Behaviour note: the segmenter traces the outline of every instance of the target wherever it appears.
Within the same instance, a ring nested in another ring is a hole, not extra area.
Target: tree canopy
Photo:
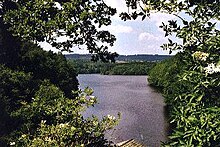
[[[220,19],[220,11],[219,13],[220,6],[220,2],[217,0],[169,0],[126,0],[127,6],[133,10],[135,10],[130,13],[125,12],[120,15],[122,20],[126,20],[135,19],[140,16],[141,16],[143,20],[152,13],[159,12],[167,13],[175,15],[182,22],[178,24],[176,20],[172,20],[168,21],[168,24],[162,23],[160,27],[165,31],[165,37],[174,35],[179,38],[183,40],[183,44],[173,42],[170,38],[169,43],[162,46],[165,49],[169,49],[172,53],[172,50],[182,50],[186,51],[193,52],[199,48],[202,50],[216,50],[216,48],[212,48],[218,44],[218,39],[220,36],[219,30],[216,27],[216,21]],[[186,19],[180,15],[182,11],[184,13],[191,19]],[[218,52],[219,54],[219,49]]]
[[[93,60],[98,60],[100,59],[104,61],[114,60],[114,57],[118,54],[114,53],[110,53],[108,50],[108,45],[113,46],[114,41],[116,40],[115,36],[111,34],[107,31],[101,29],[102,26],[106,26],[111,24],[111,19],[109,18],[116,13],[116,9],[112,8],[107,5],[101,0],[36,0],[32,1],[20,0],[3,0],[1,3],[1,8],[0,12],[1,17],[8,26],[13,35],[20,37],[24,41],[40,42],[45,41],[58,49],[62,51],[70,51],[75,46],[81,48],[85,47],[89,52],[93,54]]]

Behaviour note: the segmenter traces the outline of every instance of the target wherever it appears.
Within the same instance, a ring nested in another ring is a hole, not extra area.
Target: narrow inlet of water
[[[117,116],[118,112],[122,113],[121,114],[121,120],[118,126],[117,126],[111,131],[106,133],[106,137],[116,143],[130,139],[134,139],[148,146],[153,147],[159,147],[161,143],[167,140],[168,125],[166,116],[165,105],[162,95],[154,89],[148,85],[147,76],[114,76],[94,74],[79,74],[78,79],[80,84],[80,88],[82,89],[88,86],[94,90],[94,95],[98,97],[98,103],[93,107],[89,108],[86,112],[86,116],[90,116],[93,114],[99,117],[101,117],[108,114]]]

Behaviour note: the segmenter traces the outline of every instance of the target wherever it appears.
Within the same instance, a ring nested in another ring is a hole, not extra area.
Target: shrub
[[[4,140],[3,138],[9,134],[12,131],[17,128],[19,123],[19,119],[15,119],[15,118],[10,116],[11,112],[15,111],[21,107],[21,101],[27,101],[25,102],[31,101],[31,97],[33,96],[33,90],[34,82],[33,84],[31,75],[20,71],[14,71],[2,65],[0,65],[0,109],[1,107],[0,116],[0,145],[2,144],[2,140]]]
[[[86,110],[87,107],[92,106],[97,102],[96,97],[92,96],[93,91],[87,87],[84,91],[78,91],[78,96],[74,99],[70,99],[65,97],[63,92],[58,88],[46,82],[42,85],[41,85],[39,90],[31,103],[24,103],[20,110],[13,113],[14,116],[18,116],[22,118],[25,123],[16,138],[12,138],[10,141],[11,144],[15,144],[17,146],[106,146],[110,143],[104,138],[104,132],[109,129],[110,129],[118,123],[118,119],[114,117],[109,115],[102,118],[102,120],[98,120],[98,118],[94,116],[91,118],[83,118],[82,112]]]
[[[51,80],[49,81],[57,86],[64,92],[65,96],[73,98],[72,91],[73,90],[78,90],[78,81],[76,77],[77,76],[76,71],[74,68],[66,59],[61,53],[56,54],[51,51],[45,51],[39,47],[31,43],[26,43],[28,44],[24,44],[22,48],[23,52],[21,58],[21,65],[19,65],[19,69],[20,68],[26,72],[31,72],[33,76],[33,79],[38,81],[39,84],[42,80],[46,79]]]
[[[218,146],[220,141],[220,108],[220,92],[219,94],[220,77],[218,69],[218,65],[213,66],[208,63],[200,58],[195,57],[196,54],[192,54],[190,57],[187,53],[182,53],[181,59],[183,64],[175,64],[178,62],[169,62],[174,59],[160,63],[154,67],[150,73],[150,79],[152,84],[163,87],[163,93],[164,97],[169,109],[170,115],[170,121],[173,126],[173,130],[170,136],[170,141],[163,145],[168,146]],[[214,59],[210,53],[206,59],[210,58]],[[187,60],[187,64],[183,63]],[[179,55],[175,57],[176,59]],[[204,53],[200,52],[202,54]]]

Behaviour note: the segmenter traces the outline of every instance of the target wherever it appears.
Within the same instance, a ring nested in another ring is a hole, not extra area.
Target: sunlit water
[[[93,74],[80,74],[78,77],[81,89],[88,86],[94,89],[94,95],[98,97],[99,104],[95,105],[95,107],[89,108],[86,115],[89,116],[92,114],[94,114],[100,117],[109,114],[117,116],[118,112],[120,112],[122,116],[120,123],[111,133],[106,134],[107,138],[111,140],[116,143],[130,139],[135,139],[144,144],[151,147],[155,147],[160,146],[161,142],[167,140],[167,121],[165,115],[165,105],[163,101],[163,97],[154,89],[148,86],[147,77],[145,76],[113,76]]]

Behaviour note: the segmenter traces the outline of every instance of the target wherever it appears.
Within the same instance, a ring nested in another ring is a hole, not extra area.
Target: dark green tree
[[[1,116],[0,135],[0,146],[7,146],[12,142],[22,133],[32,134],[36,137],[42,136],[40,131],[54,126],[61,127],[63,123],[67,124],[75,119],[80,120],[84,126],[85,130],[98,131],[92,136],[90,132],[86,134],[93,139],[95,143],[97,139],[105,142],[103,132],[111,126],[110,122],[112,118],[103,118],[108,122],[107,127],[100,128],[103,122],[90,126],[91,119],[88,119],[89,122],[85,122],[80,112],[84,109],[85,106],[93,105],[97,100],[93,97],[87,99],[92,92],[87,89],[87,93],[78,98],[77,95],[72,96],[72,90],[78,90],[78,85],[75,70],[67,61],[62,54],[57,54],[50,52],[43,51],[37,44],[40,42],[45,41],[62,51],[69,51],[74,46],[78,47],[85,46],[93,56],[93,60],[114,61],[114,57],[117,54],[108,52],[108,47],[100,44],[103,43],[112,46],[115,40],[115,36],[106,31],[102,30],[101,26],[111,24],[110,16],[115,14],[116,10],[109,7],[101,0],[80,0],[74,1],[70,0],[60,1],[56,0],[52,1],[38,0],[31,1],[21,0],[1,0],[0,5],[0,64],[5,64],[7,67],[0,65],[0,104],[1,108],[0,112]],[[54,119],[62,119],[64,113],[67,116],[63,122],[55,122],[47,124],[46,128],[43,127],[36,132],[36,127],[39,127],[39,123],[41,119],[47,118],[44,111],[41,106],[47,109],[59,109],[59,112],[53,111],[49,111]],[[53,99],[52,95],[56,95],[55,91],[50,91],[50,85],[43,88],[47,93],[41,93],[37,103],[31,103],[37,100],[33,98],[45,79],[54,84],[55,89],[59,89],[59,100]],[[75,140],[75,145],[81,144],[83,139],[87,144],[92,142],[82,136],[81,139],[68,137],[73,135],[71,131],[72,125],[67,136],[67,138]],[[36,118],[38,114],[43,117],[38,117],[35,121],[31,120],[31,126],[29,122],[27,114]],[[18,109],[23,106],[26,113],[19,114]],[[58,143],[68,145],[65,135],[66,133],[64,129],[64,141]],[[69,118],[71,112],[79,112],[71,118]],[[68,40],[59,42],[61,37],[66,37]],[[23,143],[28,146],[30,138]],[[76,134],[85,134],[85,132],[76,131]],[[81,129],[81,126],[76,125],[76,130]],[[62,135],[58,133],[54,133],[60,138]],[[32,136],[33,144],[37,145]],[[31,110],[31,105],[37,112]],[[45,136],[41,141],[45,142]],[[37,111],[35,106],[40,107]],[[57,127],[55,132],[60,130]],[[69,110],[64,112],[64,108]],[[70,102],[69,105],[65,102]],[[97,128],[102,130],[95,130]],[[80,103],[78,108],[78,102]]]
[[[2,141],[9,134],[18,127],[20,123],[20,119],[18,118],[11,117],[11,112],[18,110],[21,106],[21,102],[30,102],[34,94],[34,87],[35,83],[31,80],[33,80],[31,75],[23,72],[15,71],[12,70],[4,66],[0,65],[0,116],[1,114],[0,121],[0,146],[4,146]]]
[[[9,67],[14,68],[16,68],[18,64],[19,60],[19,56],[21,51],[20,49],[21,49],[20,43],[21,43],[18,38],[14,37],[7,29],[8,29],[8,26],[3,23],[2,17],[0,17],[0,64],[4,64]]]
[[[30,1],[20,0],[16,1],[10,0],[3,0],[1,4],[2,5],[1,12],[1,18],[9,25],[9,29],[14,35],[19,37],[24,41],[31,41],[35,43],[45,41],[49,43],[54,47],[58,48],[62,51],[70,51],[73,46],[80,47],[85,46],[88,51],[93,54],[93,60],[98,60],[100,59],[104,61],[114,60],[114,57],[118,54],[108,52],[108,46],[100,43],[106,43],[112,47],[115,40],[116,40],[115,36],[111,34],[107,31],[101,29],[102,26],[106,26],[111,24],[110,17],[116,13],[116,9],[114,9],[108,6],[101,0],[67,0],[63,1],[55,0],[51,1],[39,0]],[[58,41],[63,37],[67,39],[63,41]]]
[[[66,60],[65,56],[60,53],[56,54],[51,51],[45,51],[38,46],[32,43],[26,43],[22,45],[19,69],[24,71],[28,73],[28,72],[32,73],[33,79],[37,81],[35,82],[39,84],[42,83],[40,82],[46,79],[58,87],[64,92],[66,97],[73,98],[72,90],[78,90],[78,81],[76,77],[77,75],[73,65],[72,65]]]

